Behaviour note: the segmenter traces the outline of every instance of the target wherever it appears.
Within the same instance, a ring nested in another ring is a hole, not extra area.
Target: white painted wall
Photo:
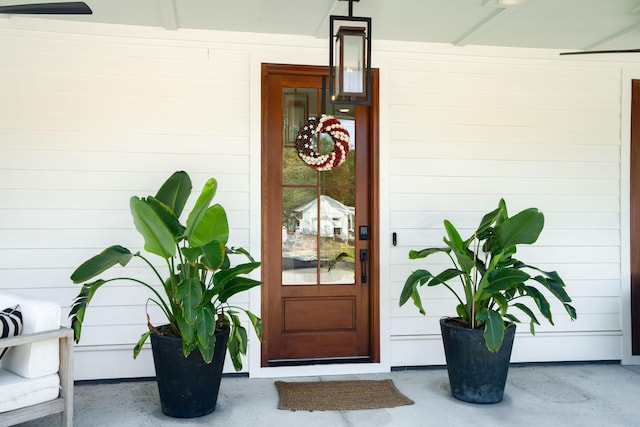
[[[441,264],[407,260],[408,249],[439,245],[444,233],[442,221],[446,217],[470,232],[476,227],[483,213],[495,208],[499,199],[504,197],[512,213],[531,206],[540,208],[546,215],[546,227],[536,246],[521,251],[520,258],[544,269],[557,270],[565,280],[578,312],[578,320],[572,323],[560,305],[552,305],[556,328],[543,324],[535,338],[529,337],[526,324],[520,330],[511,361],[620,359],[621,309],[620,145],[621,71],[619,65],[563,61],[553,56],[546,60],[522,58],[454,56],[428,54],[398,55],[391,68],[390,206],[391,230],[398,233],[399,247],[391,249],[391,295],[396,298],[406,276],[418,266],[439,271]],[[445,289],[426,289],[423,294],[428,300],[426,317],[419,317],[411,303],[400,309],[392,302],[392,365],[442,362],[438,318],[454,313],[455,302]]]
[[[623,128],[629,64],[591,60],[564,60],[549,51],[380,42],[374,46],[374,64],[381,72],[381,259],[382,364],[358,366],[358,370],[388,370],[390,366],[442,364],[444,360],[437,325],[438,317],[452,313],[453,300],[439,289],[426,289],[428,316],[420,316],[410,304],[399,309],[397,299],[406,275],[423,264],[407,259],[407,251],[440,243],[444,218],[471,229],[503,196],[513,212],[534,205],[546,214],[547,225],[538,245],[523,252],[522,259],[559,272],[566,280],[579,317],[572,323],[555,304],[556,328],[543,325],[534,339],[521,326],[512,361],[623,359],[623,335],[629,333],[624,316],[628,309],[628,267],[624,203],[628,195],[623,166],[628,160],[628,132]],[[65,313],[79,288],[68,279],[75,266],[109,245],[119,243],[136,250],[142,243],[133,228],[128,209],[129,196],[152,194],[170,173],[181,168],[189,172],[198,190],[210,175],[219,179],[218,199],[229,211],[233,244],[245,246],[258,256],[260,249],[260,62],[326,65],[327,49],[323,40],[296,37],[150,29],[14,19],[0,19],[0,288],[59,301]],[[88,314],[82,340],[76,349],[76,379],[154,376],[148,351],[140,362],[131,360],[131,347],[145,328],[144,304],[148,295],[136,286],[119,284],[97,295]],[[259,347],[253,345],[246,366],[256,376],[309,373],[308,367],[286,371],[259,368]],[[260,290],[238,301],[259,313]],[[398,247],[391,247],[390,233],[398,233]],[[332,373],[353,367],[322,367]]]

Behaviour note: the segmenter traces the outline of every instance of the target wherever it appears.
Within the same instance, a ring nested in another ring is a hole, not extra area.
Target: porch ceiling
[[[498,5],[498,0],[362,0],[354,4],[354,15],[373,17],[373,39],[448,43],[458,45],[484,45],[578,50],[589,49],[627,49],[640,48],[640,0],[527,0],[519,5],[506,7]],[[58,17],[51,16],[32,17],[28,19],[61,19],[142,26],[161,27],[168,29],[198,29],[306,35],[321,38],[327,37],[329,14],[347,15],[348,2],[333,0],[86,0],[95,13],[91,15]],[[30,3],[35,1],[0,0],[1,5]]]

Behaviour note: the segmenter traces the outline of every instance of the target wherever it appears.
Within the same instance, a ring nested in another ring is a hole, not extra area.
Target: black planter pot
[[[152,349],[161,404],[162,412],[168,416],[180,418],[191,418],[206,415],[214,411],[216,406],[225,358],[229,333],[228,327],[216,334],[216,341],[213,360],[210,364],[206,364],[198,350],[193,351],[186,359],[182,353],[182,338],[151,334]]]
[[[494,353],[489,352],[485,344],[482,329],[470,329],[457,324],[455,318],[441,318],[440,323],[452,396],[466,402],[487,404],[500,402],[503,398],[516,327],[513,323],[506,328],[504,340],[500,350]]]

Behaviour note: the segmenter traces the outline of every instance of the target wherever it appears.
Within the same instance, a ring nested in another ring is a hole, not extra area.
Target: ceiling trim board
[[[178,29],[177,19],[175,9],[175,5],[173,0],[156,0],[157,4],[159,8],[163,26],[166,30],[170,30],[174,31]]]
[[[330,16],[336,14],[333,12],[339,0],[334,0],[333,4],[329,8],[319,26],[315,32],[316,38],[328,38],[328,30],[329,26]]]
[[[501,8],[494,11],[488,16],[480,22],[471,28],[459,38],[452,43],[457,46],[464,46],[472,41],[486,31],[497,24],[510,14],[507,9]]]

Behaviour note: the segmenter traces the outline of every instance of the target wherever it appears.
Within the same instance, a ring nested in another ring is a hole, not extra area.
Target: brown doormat
[[[280,396],[278,409],[293,410],[324,411],[375,409],[384,408],[391,408],[403,405],[410,405],[414,402],[399,392],[391,380],[381,380],[328,381],[306,382],[288,382],[276,381],[275,384]]]

